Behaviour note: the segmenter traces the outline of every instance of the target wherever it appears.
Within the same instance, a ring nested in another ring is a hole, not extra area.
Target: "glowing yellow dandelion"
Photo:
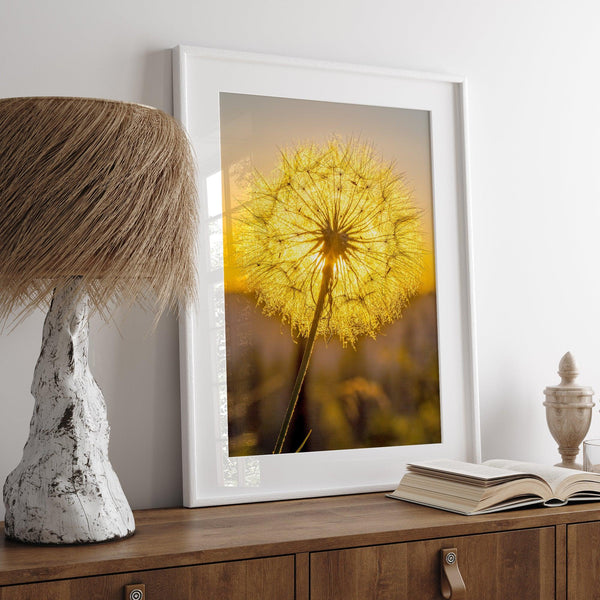
[[[280,453],[317,337],[339,337],[343,345],[354,344],[361,335],[375,337],[381,326],[397,319],[421,282],[423,250],[419,210],[415,207],[411,192],[392,164],[382,162],[370,146],[351,141],[344,143],[334,138],[323,146],[307,144],[282,152],[278,170],[269,178],[256,174],[251,182],[248,202],[243,206],[235,252],[247,284],[266,314],[277,315],[290,326],[294,335],[308,339],[288,409],[274,452]]]

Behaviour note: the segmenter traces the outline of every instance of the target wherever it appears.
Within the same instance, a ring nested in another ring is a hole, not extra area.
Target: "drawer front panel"
[[[0,600],[110,600],[123,600],[125,596],[125,587],[134,584],[143,584],[145,589],[143,600],[294,600],[294,556],[279,557],[147,571],[125,574],[102,576],[43,583],[19,585],[0,588]]]
[[[567,600],[592,600],[600,597],[600,522],[591,522],[571,525],[567,526]]]
[[[466,598],[476,600],[505,600],[512,597],[521,600],[550,600],[555,598],[555,536],[553,527],[487,534],[315,553],[311,554],[311,600],[433,600],[441,599],[441,587],[440,553],[442,549],[456,548],[457,563],[466,587]]]

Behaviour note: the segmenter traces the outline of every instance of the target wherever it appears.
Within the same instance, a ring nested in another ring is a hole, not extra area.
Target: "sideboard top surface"
[[[253,558],[259,557],[474,534],[600,520],[600,504],[573,504],[558,508],[532,508],[468,517],[386,498],[384,494],[379,493],[190,509],[180,508],[135,511],[137,529],[134,536],[121,541],[79,546],[31,546],[0,538],[0,585],[49,580]]]

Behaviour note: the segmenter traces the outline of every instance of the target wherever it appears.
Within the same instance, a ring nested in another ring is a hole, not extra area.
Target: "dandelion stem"
[[[305,376],[315,343],[318,326],[323,311],[333,272],[333,265],[327,261],[323,269],[321,285],[309,334],[299,370],[294,385],[290,401],[288,405],[285,417],[278,436],[273,454],[281,454],[292,417],[294,413]]]

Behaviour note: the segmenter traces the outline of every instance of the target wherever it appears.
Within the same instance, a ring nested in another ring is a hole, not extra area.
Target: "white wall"
[[[557,383],[556,367],[562,354],[571,349],[582,367],[582,382],[600,389],[600,348],[597,343],[600,317],[600,278],[596,271],[600,214],[600,80],[598,76],[600,4],[592,0],[371,0],[154,0],[104,0],[98,3],[79,0],[0,0],[0,97],[27,95],[81,95],[136,101],[172,110],[170,48],[182,43],[320,59],[467,75],[469,82],[470,153],[483,457],[519,457],[546,462],[554,460],[555,446],[547,431],[542,403],[544,386]],[[136,309],[116,315],[116,325],[93,321],[92,368],[106,396],[112,429],[111,458],[134,508],[174,505],[181,502],[181,477],[177,328],[174,316],[163,316],[157,331],[151,333],[152,317]],[[38,313],[0,337],[0,482],[20,458],[33,402],[28,391],[40,343],[42,315]],[[590,435],[600,437],[600,420],[596,410]]]

